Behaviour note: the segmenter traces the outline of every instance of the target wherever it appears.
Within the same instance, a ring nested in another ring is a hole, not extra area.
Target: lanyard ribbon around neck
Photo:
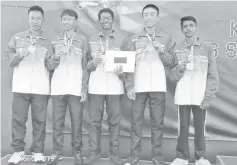
[[[197,37],[195,37],[195,38],[192,44],[191,44],[189,56],[188,58],[189,62],[187,65],[187,69],[189,70],[193,70],[194,68],[194,44],[196,43],[197,39]]]
[[[36,43],[36,40],[40,38],[38,37],[33,37],[31,33],[30,35],[30,38],[26,37],[26,38],[31,44],[33,47]]]
[[[72,35],[69,40],[67,36],[65,32],[64,34],[64,45],[70,47],[72,46],[73,41],[75,34],[75,33],[74,31]]]
[[[107,37],[109,38],[104,40],[106,40],[105,44],[105,48],[104,46],[101,38],[100,36],[100,42],[101,50],[104,55],[105,51],[107,51],[109,46],[109,41],[110,37]]]
[[[153,36],[150,36],[146,31],[146,35],[150,43],[152,43],[155,39],[155,34],[156,36],[155,32],[151,35]]]

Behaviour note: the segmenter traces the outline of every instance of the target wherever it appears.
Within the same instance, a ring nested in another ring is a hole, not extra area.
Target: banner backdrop
[[[90,37],[97,34],[99,30],[97,19],[97,15],[99,10],[104,7],[110,7],[115,13],[115,29],[120,29],[132,33],[138,32],[143,26],[143,21],[141,15],[142,8],[147,4],[151,3],[157,5],[160,9],[160,18],[158,26],[161,30],[172,35],[175,40],[182,40],[183,36],[180,30],[180,19],[182,16],[191,15],[196,17],[198,22],[197,29],[198,36],[204,40],[211,42],[213,46],[218,65],[218,69],[220,78],[220,88],[215,99],[213,100],[211,108],[208,109],[206,123],[206,137],[210,139],[231,140],[237,140],[237,47],[237,9],[236,11],[237,2],[206,2],[202,1],[196,2],[158,2],[154,1],[150,2],[140,1],[97,1],[88,3],[83,1],[72,1],[65,2],[61,1],[49,2],[39,2],[34,1],[30,2],[2,2],[2,36],[1,51],[3,56],[4,48],[14,34],[18,32],[26,30],[28,27],[27,18],[28,20],[27,11],[29,6],[37,4],[42,6],[45,11],[45,18],[44,29],[50,36],[54,36],[61,31],[60,26],[60,15],[63,9],[68,8],[74,9],[79,14],[78,24],[78,28],[85,36]],[[168,81],[168,88],[166,105],[165,126],[165,133],[164,137],[177,137],[178,131],[178,121],[177,108],[173,103],[175,84]],[[125,95],[123,99],[121,129],[121,135],[126,136],[130,136],[130,129],[131,123],[130,114],[131,103]],[[11,89],[12,70],[8,69],[7,63],[2,60],[2,95],[12,98]],[[148,105],[145,111],[143,133],[143,137],[150,137],[150,115]],[[84,104],[83,126],[83,133],[88,135],[88,123],[89,119],[88,110],[88,102]],[[47,118],[47,132],[52,132],[52,106],[50,99]],[[103,119],[102,133],[107,135],[108,131],[107,116],[105,112]],[[9,113],[11,110],[11,99],[6,99],[2,102],[7,108],[1,113]],[[71,125],[69,113],[67,113],[65,127],[65,132],[70,132]],[[190,132],[191,137],[194,133],[193,124],[191,121]]]

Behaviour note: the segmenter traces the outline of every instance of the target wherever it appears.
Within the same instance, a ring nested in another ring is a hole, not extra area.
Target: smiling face
[[[108,12],[102,12],[100,16],[100,20],[99,21],[101,26],[104,30],[109,29],[111,29],[113,24],[113,19],[112,15]]]
[[[190,20],[187,20],[183,22],[182,27],[182,31],[186,38],[187,37],[191,37],[195,36],[196,28],[196,23]]]
[[[143,17],[144,25],[149,28],[150,28],[154,26],[155,26],[158,21],[158,11],[155,9],[151,7],[147,7],[149,8],[144,9],[143,13]]]
[[[29,25],[31,30],[36,31],[40,31],[42,27],[44,19],[43,14],[39,11],[31,11],[29,12],[28,21]]]
[[[74,16],[64,15],[63,15],[61,19],[61,22],[63,26],[64,30],[68,31],[73,29],[75,27],[76,23],[76,18]]]

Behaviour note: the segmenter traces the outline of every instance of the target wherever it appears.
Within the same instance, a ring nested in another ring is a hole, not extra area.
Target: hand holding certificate
[[[135,62],[136,52],[134,51],[122,51],[108,50],[110,51],[106,51],[105,56],[105,71],[110,72],[114,72],[114,69],[115,71],[117,67],[120,67],[120,71],[121,70],[124,72],[134,72],[135,70]]]

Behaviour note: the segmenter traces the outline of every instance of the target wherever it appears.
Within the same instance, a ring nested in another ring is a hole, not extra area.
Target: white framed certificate
[[[105,66],[104,68],[106,72],[114,72],[114,69],[119,66],[122,66],[123,70],[123,72],[134,72],[135,70],[135,64],[136,52],[134,51],[123,51],[108,50],[105,54]]]

